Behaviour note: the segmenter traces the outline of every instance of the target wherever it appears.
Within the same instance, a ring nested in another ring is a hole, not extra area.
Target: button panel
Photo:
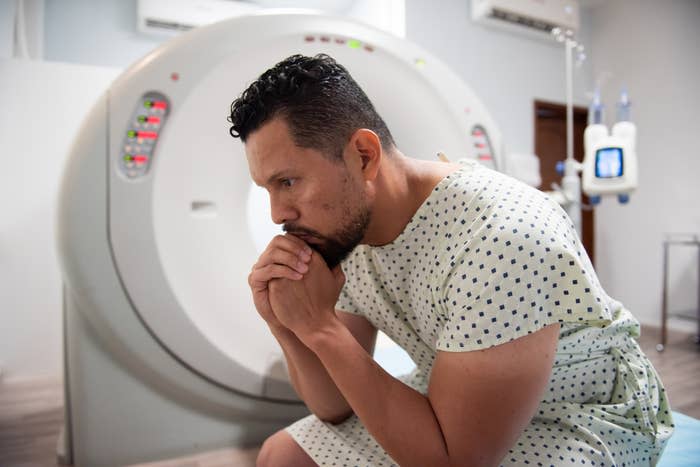
[[[119,166],[122,173],[130,179],[134,179],[145,176],[149,171],[157,142],[168,117],[170,108],[168,99],[162,94],[155,92],[147,92],[138,102],[127,127],[119,157]]]

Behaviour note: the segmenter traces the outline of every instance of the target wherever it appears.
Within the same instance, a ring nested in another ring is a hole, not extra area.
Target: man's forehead
[[[263,184],[275,173],[284,170],[290,170],[293,166],[294,162],[289,151],[293,148],[293,143],[286,130],[286,125],[280,125],[274,120],[265,124],[250,135],[245,145],[245,151],[251,176],[256,183]]]
[[[289,158],[281,157],[268,156],[246,151],[249,169],[253,181],[260,186],[264,186],[269,183],[275,178],[279,178],[292,171],[293,167],[289,162]]]
[[[288,127],[283,118],[277,117],[250,134],[245,145],[245,150],[251,176],[256,184],[263,186],[281,178],[289,176],[297,177],[303,175],[321,177],[329,176],[330,172],[339,168],[337,164],[330,160],[318,149],[298,146],[292,137]]]

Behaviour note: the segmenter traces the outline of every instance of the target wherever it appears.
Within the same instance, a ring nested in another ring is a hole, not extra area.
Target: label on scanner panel
[[[119,169],[127,178],[136,179],[144,176],[149,172],[156,145],[169,114],[169,101],[163,94],[156,92],[148,92],[142,96],[138,102],[129,122],[124,136],[119,159]]]

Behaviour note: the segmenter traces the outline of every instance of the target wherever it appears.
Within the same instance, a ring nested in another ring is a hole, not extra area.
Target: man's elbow
[[[324,413],[314,412],[315,415],[322,421],[333,425],[337,425],[345,421],[355,413],[351,410],[340,412],[328,412]]]

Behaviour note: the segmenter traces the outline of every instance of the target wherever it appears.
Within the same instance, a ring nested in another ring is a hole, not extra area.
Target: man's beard
[[[362,206],[355,215],[331,236],[326,237],[314,230],[298,226],[292,223],[283,225],[283,230],[288,233],[302,237],[307,236],[311,237],[312,241],[307,241],[310,247],[314,249],[320,253],[324,259],[328,267],[332,269],[345,259],[363,239],[371,218],[371,213],[368,207]],[[349,210],[346,209],[346,220],[350,215]]]

